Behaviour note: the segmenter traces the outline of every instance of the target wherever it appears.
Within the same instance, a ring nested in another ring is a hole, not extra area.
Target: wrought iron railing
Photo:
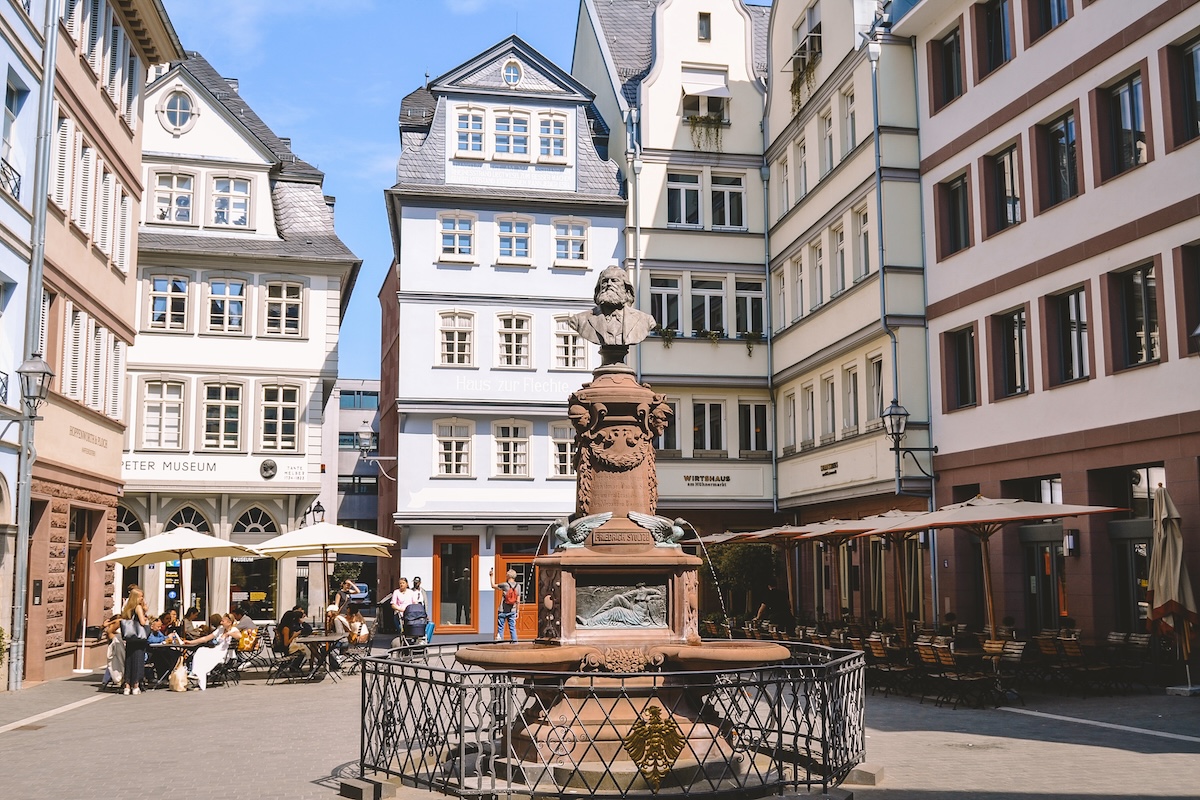
[[[10,378],[9,373],[5,372],[0,372],[0,402],[7,403],[8,401],[9,380]]]
[[[21,176],[6,159],[0,159],[0,187],[10,194],[15,199],[19,201],[20,197],[21,181]]]
[[[363,775],[394,776],[402,785],[465,797],[560,797],[586,795],[619,798],[671,795],[756,797],[779,794],[782,790],[826,790],[841,783],[864,755],[864,658],[861,653],[785,642],[793,657],[784,664],[751,669],[627,674],[588,672],[488,671],[455,663],[456,644],[362,661],[362,714],[360,764]]]

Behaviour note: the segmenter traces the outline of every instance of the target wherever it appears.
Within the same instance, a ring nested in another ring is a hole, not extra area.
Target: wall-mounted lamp
[[[886,537],[879,537],[879,549],[882,551],[889,551],[891,544],[890,540]]]
[[[900,458],[904,455],[908,455],[923,475],[931,479],[936,479],[936,475],[927,472],[913,454],[917,452],[938,453],[938,447],[901,447],[901,442],[905,436],[907,423],[910,414],[907,409],[899,404],[897,399],[893,399],[891,403],[880,415],[886,435],[892,440],[893,445],[890,449],[897,454],[897,474],[899,474],[899,466]]]
[[[1075,529],[1065,529],[1063,536],[1063,548],[1065,556],[1074,557],[1079,556],[1079,530]]]
[[[303,524],[308,525],[310,516],[313,523],[319,523],[324,521],[325,514],[325,510],[320,500],[316,500],[313,504],[308,507],[303,513]]]
[[[931,533],[927,530],[918,531],[917,539],[919,548],[924,550],[929,548]]]
[[[398,457],[388,456],[369,455],[369,453],[376,451],[378,447],[378,437],[376,433],[371,427],[369,422],[365,421],[356,434],[357,444],[362,460],[375,463],[378,471],[384,477],[390,481],[395,482],[396,478],[387,474],[379,462],[386,461],[396,462]]]

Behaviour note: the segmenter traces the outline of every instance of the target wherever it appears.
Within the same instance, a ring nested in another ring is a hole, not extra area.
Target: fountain
[[[531,642],[468,645],[456,650],[457,662],[490,670],[534,673],[527,688],[530,703],[517,714],[505,748],[518,762],[505,767],[535,785],[549,769],[553,785],[597,792],[653,791],[693,783],[700,774],[718,788],[735,762],[736,734],[705,697],[714,680],[712,671],[746,669],[784,662],[791,652],[779,644],[749,640],[702,642],[698,629],[699,558],[685,553],[678,543],[690,526],[684,520],[656,516],[657,488],[653,439],[664,430],[671,412],[664,396],[638,381],[624,361],[629,347],[644,339],[655,322],[633,306],[633,288],[623,268],[612,266],[602,271],[595,290],[596,309],[573,316],[571,325],[585,338],[600,345],[602,362],[589,382],[569,397],[568,414],[576,430],[577,485],[575,514],[554,523],[555,553],[537,557],[538,638]]]

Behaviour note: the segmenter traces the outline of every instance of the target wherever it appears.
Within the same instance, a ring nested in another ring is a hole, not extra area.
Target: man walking
[[[496,641],[503,641],[504,625],[508,625],[511,641],[517,642],[516,622],[518,612],[519,598],[518,585],[516,581],[517,575],[516,570],[508,569],[505,582],[497,584],[492,582],[492,588],[501,592],[499,610],[497,615],[496,634]],[[489,569],[489,583],[494,575],[494,569]]]

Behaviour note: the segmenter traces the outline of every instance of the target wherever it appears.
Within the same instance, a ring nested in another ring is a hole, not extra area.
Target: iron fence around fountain
[[[360,763],[363,776],[389,776],[401,784],[456,796],[559,797],[586,795],[619,798],[662,796],[760,797],[786,790],[825,790],[840,783],[864,756],[864,660],[863,653],[781,641],[793,654],[784,664],[750,669],[648,673],[493,671],[458,664],[454,657],[458,644],[439,645],[362,660],[362,713]],[[583,722],[573,714],[604,709],[602,719],[589,719],[587,738],[579,735]],[[686,716],[693,721],[683,725],[670,721]]]

